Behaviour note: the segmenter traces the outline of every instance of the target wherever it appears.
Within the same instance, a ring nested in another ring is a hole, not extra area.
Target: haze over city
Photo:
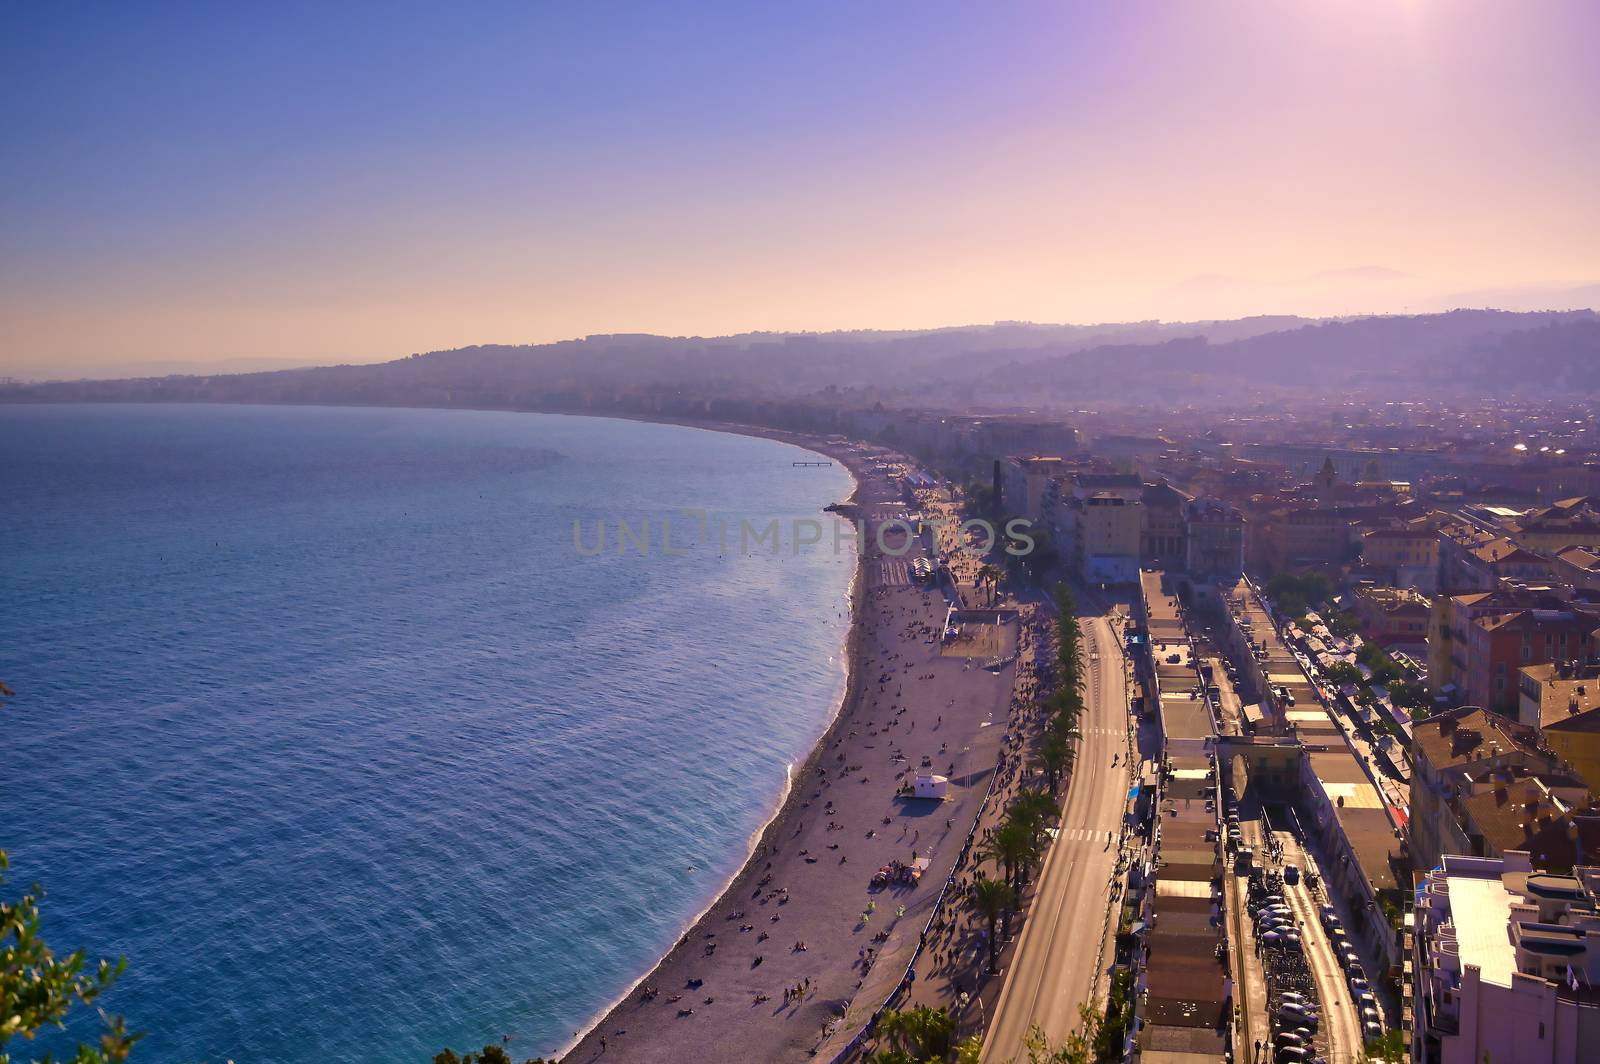
[[[708,336],[752,330],[931,327],[1008,320],[1075,322],[1417,312],[1467,306],[1554,310],[1594,305],[1600,277],[1600,78],[1591,55],[1600,20],[1594,5],[1362,1],[1341,3],[913,5],[499,5],[41,6],[7,11],[0,105],[12,163],[0,177],[0,373],[33,379],[372,361],[469,344],[542,342],[609,331]]]
[[[13,0],[0,16],[0,893],[0,1061],[527,1064],[1595,1064],[1600,987],[1600,3],[1463,0],[890,2],[57,3]]]

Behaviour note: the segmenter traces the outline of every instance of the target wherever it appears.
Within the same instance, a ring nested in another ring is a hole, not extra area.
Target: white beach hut
[[[916,775],[913,784],[912,794],[913,798],[945,799],[948,787],[948,777],[923,771],[919,771]]]

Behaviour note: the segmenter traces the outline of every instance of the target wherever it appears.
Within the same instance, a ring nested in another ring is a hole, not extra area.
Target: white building
[[[1444,855],[1443,866],[1428,873],[1418,894],[1415,912],[1413,1031],[1412,1058],[1418,1064],[1577,1064],[1600,1060],[1600,914],[1596,910],[1600,868],[1579,867],[1571,877],[1535,872],[1527,853],[1512,850],[1499,859]]]

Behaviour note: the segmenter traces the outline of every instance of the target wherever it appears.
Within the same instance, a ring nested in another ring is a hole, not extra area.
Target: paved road
[[[1128,695],[1119,640],[1107,617],[1081,620],[1083,652],[1088,659],[1083,738],[1058,833],[1041,870],[1036,894],[984,1041],[982,1061],[993,1064],[1026,1059],[1024,1040],[1033,1024],[1039,1025],[1053,1044],[1062,1041],[1078,1024],[1078,1005],[1090,995],[1105,934],[1105,915],[1110,901],[1108,886],[1119,851],[1117,842],[1130,778],[1128,763]]]
[[[1321,925],[1319,911],[1322,900],[1308,888],[1303,874],[1296,885],[1283,887],[1285,899],[1294,912],[1302,939],[1306,959],[1315,981],[1321,1006],[1322,1032],[1328,1039],[1328,1064],[1345,1064],[1359,1060],[1363,1050],[1363,1039],[1342,966],[1334,954],[1331,943]],[[1291,832],[1281,830],[1274,833],[1282,849],[1284,863],[1297,865],[1303,871],[1316,868],[1316,864],[1299,844]]]

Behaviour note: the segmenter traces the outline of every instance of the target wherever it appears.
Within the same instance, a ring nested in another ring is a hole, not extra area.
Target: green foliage
[[[1332,635],[1339,638],[1347,638],[1359,632],[1361,625],[1359,619],[1351,613],[1339,610],[1330,610],[1325,619],[1325,623]]]
[[[1357,652],[1357,659],[1370,670],[1372,683],[1387,687],[1401,679],[1403,674],[1400,667],[1381,645],[1370,641],[1363,644]]]
[[[84,974],[86,960],[81,950],[58,958],[40,934],[42,888],[36,884],[16,901],[0,900],[0,1064],[12,1064],[8,1044],[17,1038],[28,1042],[47,1029],[64,1029],[68,1015],[76,1006],[92,1004],[123,973],[125,961],[99,961],[91,974]],[[95,1046],[78,1044],[70,1064],[111,1064],[125,1060],[140,1035],[127,1033],[123,1019],[102,1014],[106,1027]],[[0,888],[4,885],[10,857],[0,849]],[[14,696],[14,691],[0,681],[0,699]],[[48,1053],[35,1064],[54,1064]]]
[[[1006,813],[1006,823],[1021,825],[1032,834],[1037,845],[1042,847],[1048,829],[1059,820],[1060,810],[1056,802],[1051,796],[1039,791],[1026,790],[1013,800]]]
[[[1325,574],[1314,572],[1293,573],[1285,572],[1275,576],[1267,583],[1266,592],[1280,613],[1293,617],[1300,617],[1310,608],[1318,606],[1328,601],[1332,594],[1332,583]]]
[[[1364,683],[1364,677],[1358,667],[1351,663],[1344,661],[1337,661],[1324,668],[1324,675],[1330,683],[1340,686]]]
[[[989,943],[989,971],[994,972],[998,966],[999,936],[997,932],[999,922],[1018,907],[1019,901],[1016,893],[1009,884],[1002,880],[979,879],[974,881],[968,892],[967,899],[968,908],[973,912],[984,917],[988,923]]]
[[[1391,701],[1395,706],[1406,709],[1418,716],[1417,712],[1432,709],[1433,701],[1424,684],[1401,680],[1390,684],[1389,691]]]
[[[1119,969],[1113,979],[1110,996],[1104,1018],[1098,1028],[1094,1042],[1095,1051],[1098,1058],[1105,1061],[1121,1059],[1124,1041],[1133,1020],[1132,975],[1127,969]]]
[[[979,852],[980,859],[993,860],[1004,866],[1006,880],[1020,889],[1026,878],[1026,874],[1041,853],[1040,843],[1029,826],[1021,823],[1007,822],[996,829]]]
[[[868,1058],[876,1064],[944,1064],[955,1056],[958,1048],[955,1044],[956,1023],[953,1017],[943,1008],[935,1009],[925,1006],[917,1006],[909,1010],[890,1010],[881,1017],[876,1028],[876,1037],[889,1043],[888,1047]]]
[[[1407,1059],[1407,1055],[1401,1031],[1392,1027],[1379,1038],[1368,1041],[1364,1047],[1363,1064],[1400,1064]]]
[[[1024,1043],[1028,1056],[1028,1064],[1092,1064],[1095,1060],[1095,1046],[1100,1034],[1101,1016],[1088,1001],[1079,1005],[1080,1026],[1071,1033],[1062,1044],[1052,1047],[1042,1029],[1036,1025],[1032,1026]]]
[[[470,1051],[459,1057],[452,1050],[446,1049],[434,1057],[434,1064],[514,1064],[513,1059],[502,1046],[490,1044],[475,1053]],[[540,1057],[527,1059],[524,1064],[560,1064],[554,1058],[548,1059]]]

